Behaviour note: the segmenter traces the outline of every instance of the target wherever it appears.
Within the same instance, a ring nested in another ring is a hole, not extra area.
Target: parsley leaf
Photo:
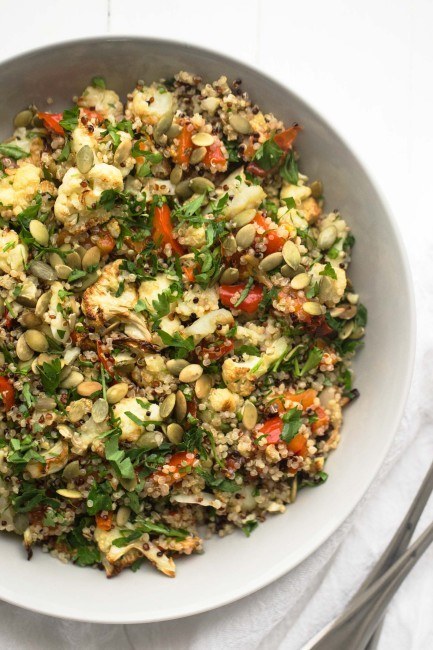
[[[283,427],[281,435],[281,439],[286,442],[290,442],[297,434],[302,423],[302,411],[295,406],[282,416],[283,423]]]
[[[337,280],[337,276],[335,270],[332,265],[328,262],[327,262],[324,269],[318,274],[322,276],[327,276],[332,278]]]
[[[18,160],[19,159],[29,157],[30,154],[18,147],[14,145],[0,144],[0,155]]]
[[[43,362],[42,366],[40,365],[37,366],[40,374],[40,378],[43,386],[46,393],[50,395],[54,395],[57,388],[58,388],[60,381],[61,366],[61,362],[59,358],[55,358],[51,363]]]
[[[57,159],[58,162],[62,162],[67,160],[69,157],[71,150],[70,142],[68,138],[67,140],[66,138],[65,143],[59,156]]]
[[[251,520],[247,522],[242,526],[242,530],[247,537],[250,537],[251,533],[257,528],[258,524],[259,523],[255,520]]]
[[[99,484],[94,481],[92,485],[87,498],[86,506],[87,514],[94,515],[104,510],[111,512],[112,508],[112,504],[110,496],[112,492],[112,489],[110,485],[107,481]]]
[[[234,307],[238,307],[247,297],[249,293],[254,282],[254,281],[253,277],[249,277],[247,282],[238,299],[234,305]]]
[[[317,367],[320,363],[322,359],[323,355],[323,351],[319,348],[313,347],[309,354],[307,359],[305,363],[300,371],[300,375],[301,377]]]
[[[96,88],[106,89],[106,84],[105,79],[101,76],[94,76],[91,81],[91,85]]]
[[[297,185],[299,178],[299,173],[297,164],[295,160],[293,151],[290,151],[287,155],[285,159],[284,163],[280,170],[280,176],[290,184]]]
[[[114,468],[117,474],[126,479],[131,479],[135,476],[131,460],[125,456],[125,451],[119,449],[119,436],[113,436],[105,441],[105,458],[110,461],[111,464]]]
[[[65,131],[72,131],[78,126],[79,110],[79,106],[75,106],[71,109],[67,109],[63,112],[63,116],[62,120],[58,123],[62,126]]]
[[[270,170],[279,164],[280,159],[283,154],[283,150],[277,145],[272,137],[261,145],[261,146],[256,152],[253,159],[257,161],[262,169],[267,171]]]
[[[236,484],[234,480],[227,479],[221,476],[215,476],[210,472],[206,471],[201,468],[197,468],[196,471],[205,481],[205,482],[208,487],[231,493],[239,492],[240,486]]]
[[[177,348],[179,357],[177,358],[184,358],[190,352],[195,349],[195,345],[193,337],[191,336],[184,338],[178,333],[180,332],[175,332],[173,336],[166,332],[162,330],[158,330],[157,332],[164,344],[164,345]]]

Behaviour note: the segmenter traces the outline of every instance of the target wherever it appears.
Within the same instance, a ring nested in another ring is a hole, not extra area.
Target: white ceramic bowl
[[[251,67],[215,53],[182,44],[150,39],[105,37],[61,44],[28,53],[0,64],[0,123],[3,138],[10,133],[12,115],[33,101],[43,108],[47,97],[55,98],[53,109],[61,109],[87,85],[92,76],[99,74],[124,97],[138,79],[151,80],[171,76],[180,69],[192,70],[210,81],[225,73],[230,80],[240,77],[253,100],[288,123],[296,121],[305,127],[297,142],[302,158],[302,169],[313,178],[323,178],[328,208],[338,207],[353,229],[356,239],[351,276],[369,311],[369,321],[365,347],[355,361],[356,382],[362,396],[346,410],[341,444],[327,462],[328,482],[318,489],[302,491],[297,501],[284,514],[271,517],[247,539],[241,533],[205,542],[205,554],[177,561],[178,574],[175,580],[168,579],[148,565],[136,573],[126,571],[114,580],[107,580],[101,572],[63,564],[37,550],[31,562],[27,562],[19,539],[5,533],[0,538],[0,599],[50,615],[106,623],[146,622],[180,617],[208,610],[240,598],[264,586],[284,574],[316,550],[346,518],[365,492],[387,453],[401,416],[410,380],[414,346],[414,310],[409,269],[394,222],[371,180],[347,145],[317,113],[289,90]]]

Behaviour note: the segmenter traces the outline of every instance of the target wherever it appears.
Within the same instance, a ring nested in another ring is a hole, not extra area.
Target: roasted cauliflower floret
[[[26,470],[33,479],[41,478],[60,471],[66,464],[68,460],[68,444],[63,440],[59,440],[48,450],[41,453],[45,460],[45,464],[38,461],[31,461],[27,463]]]
[[[181,245],[199,249],[206,245],[206,230],[204,226],[195,227],[182,224],[177,230],[178,240]]]
[[[3,208],[11,209],[15,215],[20,214],[24,209],[28,207],[39,189],[42,173],[41,169],[30,163],[25,163],[12,172],[10,175],[6,176],[0,180],[0,215],[6,212]]]
[[[204,316],[206,313],[218,311],[218,291],[213,287],[203,289],[198,285],[194,285],[194,287],[184,292],[175,308],[175,312],[182,317],[189,317],[194,314],[198,317]]]
[[[218,309],[207,313],[199,318],[189,326],[184,329],[184,336],[193,336],[196,344],[200,342],[204,338],[214,333],[219,325],[231,325],[235,322],[233,316],[229,310],[223,309]]]
[[[89,146],[96,155],[98,146],[98,138],[101,130],[97,127],[94,128],[93,132],[89,132],[88,128],[84,124],[79,121],[77,127],[72,131],[71,138],[71,149],[73,153],[77,154],[80,149],[84,146]]]
[[[57,341],[64,344],[68,341],[71,331],[75,324],[75,319],[79,312],[79,307],[74,297],[62,295],[58,292],[64,293],[63,286],[60,282],[54,282],[51,286],[51,297],[48,310],[44,316],[46,323],[50,326],[53,338]]]
[[[226,412],[224,411],[235,412],[239,408],[241,400],[239,395],[230,391],[228,388],[212,388],[208,396],[210,407],[216,412]]]
[[[323,276],[319,275],[325,270],[325,265],[320,263],[315,263],[312,267],[310,271],[312,278],[311,284],[321,282],[321,291],[320,295],[321,299],[327,306],[332,307],[336,305],[340,301],[344,294],[347,284],[347,280],[345,270],[341,268],[336,264],[332,265],[336,278],[333,278],[329,276]]]
[[[2,229],[0,232],[0,270],[7,274],[15,275],[21,273],[23,270],[28,258],[28,250],[26,245],[20,242],[18,234],[12,230]]]
[[[148,421],[151,422],[160,421],[159,405],[155,404],[147,404],[143,401],[133,397],[128,397],[123,399],[115,405],[113,409],[115,418],[119,418],[122,432],[120,439],[132,442],[136,442],[145,431],[145,425],[139,424],[135,421],[135,418],[144,423]],[[128,413],[132,413],[133,419],[128,416]]]
[[[222,367],[222,374],[223,380],[229,390],[244,397],[250,395],[254,389],[254,376],[251,371],[261,363],[261,357],[252,356],[248,356],[244,361],[236,361],[231,358],[225,360]]]
[[[174,279],[169,277],[163,273],[158,273],[154,279],[141,282],[139,289],[139,298],[146,306],[149,311],[155,312],[154,301],[158,301],[162,294],[169,289]]]
[[[132,98],[128,103],[128,108],[132,115],[140,118],[144,123],[155,124],[166,113],[173,111],[174,107],[174,100],[172,94],[154,84],[148,87],[144,87],[140,89],[136,88],[132,94]]]
[[[293,198],[298,208],[302,207],[302,202],[309,198],[311,195],[311,189],[306,185],[296,185],[288,183],[284,181],[283,184],[280,195],[281,200],[289,198]]]
[[[74,166],[67,171],[59,188],[57,197],[54,207],[54,214],[58,221],[62,222],[67,229],[74,233],[82,231],[109,220],[110,214],[102,207],[98,207],[98,203],[104,190],[112,189],[119,191],[123,190],[123,178],[121,173],[116,167],[103,163],[96,163],[86,176],[80,173]]]
[[[81,107],[85,107],[94,110],[100,114],[105,118],[111,118],[117,122],[121,117],[123,112],[123,106],[118,94],[115,91],[103,88],[88,86],[83,92],[77,103]]]
[[[247,209],[258,209],[260,205],[266,197],[266,194],[260,185],[248,185],[242,182],[236,189],[234,196],[229,201],[225,209],[224,213],[228,218],[232,218]]]

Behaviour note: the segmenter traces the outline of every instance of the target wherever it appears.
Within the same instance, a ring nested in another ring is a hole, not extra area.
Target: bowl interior
[[[317,490],[305,490],[285,514],[272,517],[247,540],[241,533],[205,542],[205,554],[177,561],[178,577],[171,581],[148,566],[137,573],[127,572],[108,582],[98,571],[65,565],[37,551],[32,561],[27,563],[19,539],[7,534],[0,536],[0,598],[47,614],[99,622],[143,622],[178,617],[213,608],[250,593],[283,574],[309,555],[342,523],[366,490],[384,457],[397,427],[408,388],[413,350],[413,308],[407,264],[391,219],[372,183],[352,152],[320,117],[301,100],[276,82],[249,67],[214,53],[180,44],[145,39],[105,38],[69,43],[33,52],[0,65],[0,125],[2,138],[10,135],[12,115],[33,101],[43,108],[48,97],[54,98],[54,108],[63,109],[97,74],[106,77],[108,87],[115,89],[124,98],[138,79],[151,80],[171,77],[179,68],[195,72],[212,82],[224,73],[230,79],[240,77],[253,100],[288,123],[299,122],[305,128],[298,140],[303,172],[324,182],[328,210],[338,207],[352,228],[356,239],[351,274],[356,290],[370,311],[365,349],[357,356],[354,366],[361,398],[347,409],[340,446],[327,462],[328,482]]]

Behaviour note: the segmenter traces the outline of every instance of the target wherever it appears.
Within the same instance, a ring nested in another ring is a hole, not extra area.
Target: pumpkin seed
[[[348,321],[339,332],[338,337],[342,340],[349,338],[353,331],[354,327],[354,322],[352,321]]]
[[[298,248],[294,242],[289,240],[283,245],[282,253],[284,260],[288,266],[295,270],[300,266],[301,256]]]
[[[230,115],[229,122],[233,129],[242,135],[246,135],[252,132],[251,126],[248,120],[244,117],[236,113]]]
[[[64,366],[61,371],[60,374],[60,380],[62,381],[68,377],[71,373],[73,369],[72,367]]]
[[[54,268],[59,265],[64,263],[63,259],[59,254],[54,252],[49,255],[49,261],[50,265]]]
[[[215,189],[215,185],[211,181],[206,178],[202,177],[196,177],[190,180],[190,186],[193,191],[198,194],[205,194]]]
[[[172,112],[168,112],[161,116],[161,117],[155,126],[153,133],[155,141],[159,144],[161,144],[162,137],[168,132],[172,124],[174,115]]]
[[[13,520],[15,532],[18,534],[24,534],[25,531],[28,527],[30,523],[28,514],[23,513],[19,513],[14,516]]]
[[[162,444],[163,440],[163,436],[161,432],[157,431],[152,431],[150,432],[146,432],[141,435],[137,442],[137,447],[145,447],[150,449],[158,447]]]
[[[357,312],[357,308],[356,305],[346,305],[343,312],[340,314],[339,318],[344,320],[348,320],[353,319]]]
[[[357,305],[359,300],[359,294],[349,293],[347,295],[348,302],[352,305]]]
[[[192,151],[190,158],[190,164],[192,165],[196,165],[202,161],[205,157],[207,153],[207,151],[206,147],[200,147]]]
[[[187,411],[187,404],[185,396],[183,392],[179,390],[176,394],[175,415],[177,421],[180,422],[185,418]]]
[[[81,261],[82,267],[85,271],[89,267],[99,264],[101,258],[101,254],[100,250],[97,246],[93,246],[86,251],[83,256]]]
[[[317,302],[312,302],[308,301],[304,303],[303,303],[302,307],[304,311],[308,314],[313,316],[317,316],[322,315],[323,311],[322,310],[322,306]]]
[[[242,250],[244,250],[251,246],[255,238],[256,234],[256,229],[254,225],[250,223],[242,227],[237,233],[235,238],[237,246]]]
[[[178,183],[175,188],[175,193],[178,198],[182,199],[186,199],[192,196],[193,192],[193,191],[190,186],[190,182],[189,180],[185,180]]]
[[[183,438],[184,430],[178,423],[172,423],[168,425],[166,433],[167,437],[171,443],[177,445],[181,443]]]
[[[228,267],[230,268],[225,269],[220,278],[220,283],[226,285],[231,285],[236,283],[239,279],[239,270],[236,268]]]
[[[310,186],[311,192],[313,198],[318,199],[322,197],[323,193],[323,185],[321,181],[313,181]]]
[[[75,388],[80,385],[83,381],[84,377],[81,373],[75,370],[71,370],[73,371],[61,382],[60,386],[63,388],[71,389]]]
[[[29,224],[29,229],[30,233],[35,240],[42,246],[47,246],[49,242],[49,232],[45,224],[40,221],[36,219],[32,219]]]
[[[92,407],[92,416],[93,420],[97,423],[101,423],[107,418],[109,410],[108,402],[103,398],[98,398],[95,402]]]
[[[34,312],[28,311],[21,314],[20,321],[24,327],[28,329],[31,328],[36,328],[41,325],[42,321]]]
[[[309,285],[310,281],[310,276],[306,273],[301,273],[293,277],[291,281],[291,286],[296,290],[301,290],[305,288]]]
[[[288,278],[294,277],[294,276],[296,272],[286,264],[284,264],[281,268],[281,270],[280,271],[283,276],[283,277]]]
[[[321,303],[325,303],[329,300],[332,300],[333,292],[334,294],[333,283],[329,277],[323,276],[320,281],[319,292],[319,299]]]
[[[168,139],[173,139],[178,137],[182,130],[181,126],[177,124],[172,124],[169,129],[168,128],[167,135]]]
[[[94,155],[93,151],[89,145],[85,145],[81,147],[76,156],[76,165],[79,171],[83,174],[87,174],[91,170],[94,165]]]
[[[270,254],[263,258],[259,264],[259,269],[267,274],[270,270],[271,271],[281,265],[283,261],[283,256],[281,252],[276,252]]]
[[[233,223],[239,228],[240,228],[252,222],[256,215],[256,210],[252,209],[248,209],[239,213],[233,217]]]
[[[63,264],[59,264],[54,267],[56,273],[59,279],[66,280],[67,280],[70,274],[72,273],[73,269],[69,266],[62,263]]]
[[[119,526],[124,526],[128,522],[131,512],[130,508],[129,508],[125,506],[121,506],[118,510],[116,514],[116,524]]]
[[[99,276],[97,272],[95,270],[95,272],[88,274],[82,281],[78,283],[74,283],[72,289],[75,293],[79,293],[84,290],[86,289],[95,283]]]
[[[36,352],[40,353],[45,352],[48,348],[48,342],[46,338],[43,333],[35,329],[30,329],[25,332],[24,337],[27,344],[30,348]]]
[[[67,464],[63,470],[62,474],[63,475],[61,476],[67,480],[71,480],[78,477],[80,472],[80,465],[78,459]]]
[[[295,477],[292,482],[290,493],[290,502],[293,503],[295,502],[297,496],[297,492],[298,482],[297,477]]]
[[[53,282],[57,279],[54,270],[47,264],[38,260],[31,263],[29,267],[30,272],[37,278],[47,282]]]
[[[237,245],[235,237],[232,235],[228,235],[224,240],[222,243],[222,247],[226,255],[229,256],[233,255],[236,251],[237,249]]]
[[[351,339],[359,339],[363,337],[365,333],[365,328],[360,326],[357,327],[356,326],[350,336]]]
[[[317,245],[320,250],[327,250],[331,248],[335,242],[337,238],[337,228],[333,225],[328,226],[320,232],[317,241]]]
[[[113,161],[115,165],[119,165],[126,161],[131,152],[132,147],[132,143],[130,139],[124,139],[118,146],[113,157]]]
[[[77,393],[81,396],[88,397],[98,391],[102,390],[102,386],[100,382],[94,381],[82,381],[77,387]]]
[[[78,252],[74,251],[68,254],[67,253],[65,260],[66,260],[66,264],[74,269],[81,269],[82,264],[81,262],[81,258]]]
[[[84,497],[82,493],[77,490],[69,489],[62,489],[64,488],[56,490],[56,491],[60,496],[71,499],[83,499]]]
[[[53,398],[45,397],[41,397],[36,401],[35,405],[35,409],[36,411],[45,412],[51,411],[56,408],[56,402]]]
[[[179,184],[181,180],[183,175],[183,171],[181,166],[179,165],[175,165],[172,170],[170,174],[170,182],[175,186]]]
[[[33,118],[33,114],[31,110],[26,109],[19,112],[16,115],[13,122],[15,128],[28,127],[31,123]]]
[[[178,376],[182,369],[189,365],[188,361],[184,359],[171,359],[166,362],[166,364],[167,370],[174,376]]]
[[[3,352],[0,352],[0,365],[3,365],[5,362],[5,356]]]
[[[4,300],[0,295],[0,317],[1,319],[4,315],[5,311],[5,305]]]
[[[36,303],[35,290],[33,283],[29,284],[23,286],[21,293],[16,298],[15,296],[15,301],[22,305],[26,307],[35,307]]]
[[[106,393],[106,397],[109,404],[114,404],[118,402],[125,397],[128,391],[128,384],[124,383],[118,383],[108,388]]]
[[[203,373],[203,369],[200,365],[196,364],[190,364],[182,369],[179,375],[179,380],[183,383],[188,383],[195,382]]]
[[[198,147],[207,147],[213,144],[214,142],[214,136],[208,133],[204,132],[199,132],[201,133],[194,134],[191,139],[194,145]]]
[[[162,419],[166,419],[170,416],[172,412],[175,407],[176,401],[176,396],[173,392],[165,398],[162,402],[160,406],[160,415]]]
[[[195,384],[195,393],[198,399],[204,399],[208,396],[210,391],[212,387],[212,379],[210,375],[206,375],[202,374],[197,380]]]
[[[33,356],[33,350],[28,346],[23,333],[18,339],[16,345],[16,353],[18,357],[21,361],[29,361]]]
[[[256,407],[251,401],[247,400],[244,405],[242,416],[242,422],[245,428],[251,431],[256,426],[258,417],[258,413]]]

